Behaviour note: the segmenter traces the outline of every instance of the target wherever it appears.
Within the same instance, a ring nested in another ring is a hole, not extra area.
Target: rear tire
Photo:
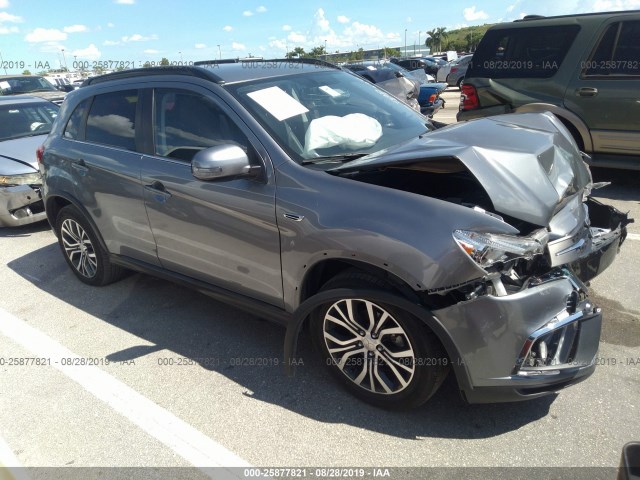
[[[122,278],[126,271],[120,267],[113,265],[110,261],[108,252],[103,249],[96,233],[83,214],[74,205],[68,205],[60,210],[56,219],[56,230],[59,244],[68,265],[79,280],[89,285],[98,286],[106,285]]]
[[[422,405],[435,393],[448,373],[448,361],[440,342],[428,328],[412,315],[405,311],[377,300],[375,295],[355,295],[322,305],[311,316],[311,335],[315,346],[321,353],[331,373],[341,385],[358,398],[376,406],[389,409],[410,409]],[[393,292],[393,287],[379,278],[358,270],[349,270],[338,275],[324,285],[321,290],[325,291],[341,288],[379,290],[388,293]]]

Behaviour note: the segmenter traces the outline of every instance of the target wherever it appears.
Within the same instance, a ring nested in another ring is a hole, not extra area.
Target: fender
[[[296,310],[286,329],[284,349],[284,364],[285,372],[289,377],[294,375],[295,356],[299,334],[305,321],[314,309],[323,304],[337,301],[346,298],[361,298],[365,296],[406,311],[420,320],[435,334],[442,344],[448,356],[454,371],[460,390],[468,391],[472,389],[469,375],[463,358],[458,349],[446,330],[437,318],[426,308],[422,305],[385,291],[370,289],[359,289],[340,288],[318,293],[303,302]]]
[[[538,113],[548,111],[569,122],[574,126],[580,135],[584,144],[585,151],[589,152],[593,152],[593,143],[589,129],[582,119],[572,112],[562,107],[553,104],[543,103],[530,103],[514,109],[514,112],[519,113]]]

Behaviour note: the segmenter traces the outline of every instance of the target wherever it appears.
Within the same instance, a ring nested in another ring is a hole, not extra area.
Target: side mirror
[[[246,152],[241,148],[235,145],[228,144],[207,148],[196,153],[191,163],[192,175],[197,179],[206,181],[211,180],[239,176],[255,175],[260,169],[260,167],[251,166]]]

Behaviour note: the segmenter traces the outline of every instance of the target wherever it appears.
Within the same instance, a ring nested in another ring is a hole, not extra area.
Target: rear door
[[[576,70],[574,77],[567,90],[565,100],[566,107],[581,117],[590,129],[594,146],[594,152],[604,154],[640,155],[640,15],[625,15],[624,20],[613,19],[604,25],[587,57],[583,58]]]
[[[210,91],[197,85],[173,87],[168,83],[162,88],[155,88],[153,100],[152,153],[143,157],[142,180],[145,191],[145,202],[149,220],[157,245],[159,259],[164,268],[279,306],[283,306],[279,232],[276,224],[275,211],[275,180],[269,160],[257,141],[232,111]],[[197,180],[191,173],[191,160],[197,151],[213,146],[232,143],[244,149],[254,164],[263,166],[263,178],[235,178],[206,181]]]
[[[141,90],[136,89],[106,91],[84,100],[74,110],[60,140],[62,148],[54,150],[63,164],[61,168],[68,176],[69,190],[73,189],[74,195],[92,218],[111,253],[123,255],[157,265],[158,261],[155,251],[155,244],[149,225],[143,201],[143,190],[140,182],[141,148],[139,129],[141,112],[140,105]]]

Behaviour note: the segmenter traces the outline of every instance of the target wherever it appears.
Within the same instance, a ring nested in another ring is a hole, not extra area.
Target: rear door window
[[[580,28],[578,25],[565,25],[567,26],[529,27],[491,30],[486,33],[473,57],[470,67],[470,76],[496,78],[547,78],[552,76],[558,71]]]
[[[86,141],[120,148],[132,151],[136,151],[135,136],[135,127],[136,109],[138,101],[138,90],[128,90],[103,94],[95,96],[88,115],[85,137]]]
[[[640,21],[616,22],[608,27],[589,59],[583,66],[583,77],[613,77],[617,78],[631,76],[640,76]]]

